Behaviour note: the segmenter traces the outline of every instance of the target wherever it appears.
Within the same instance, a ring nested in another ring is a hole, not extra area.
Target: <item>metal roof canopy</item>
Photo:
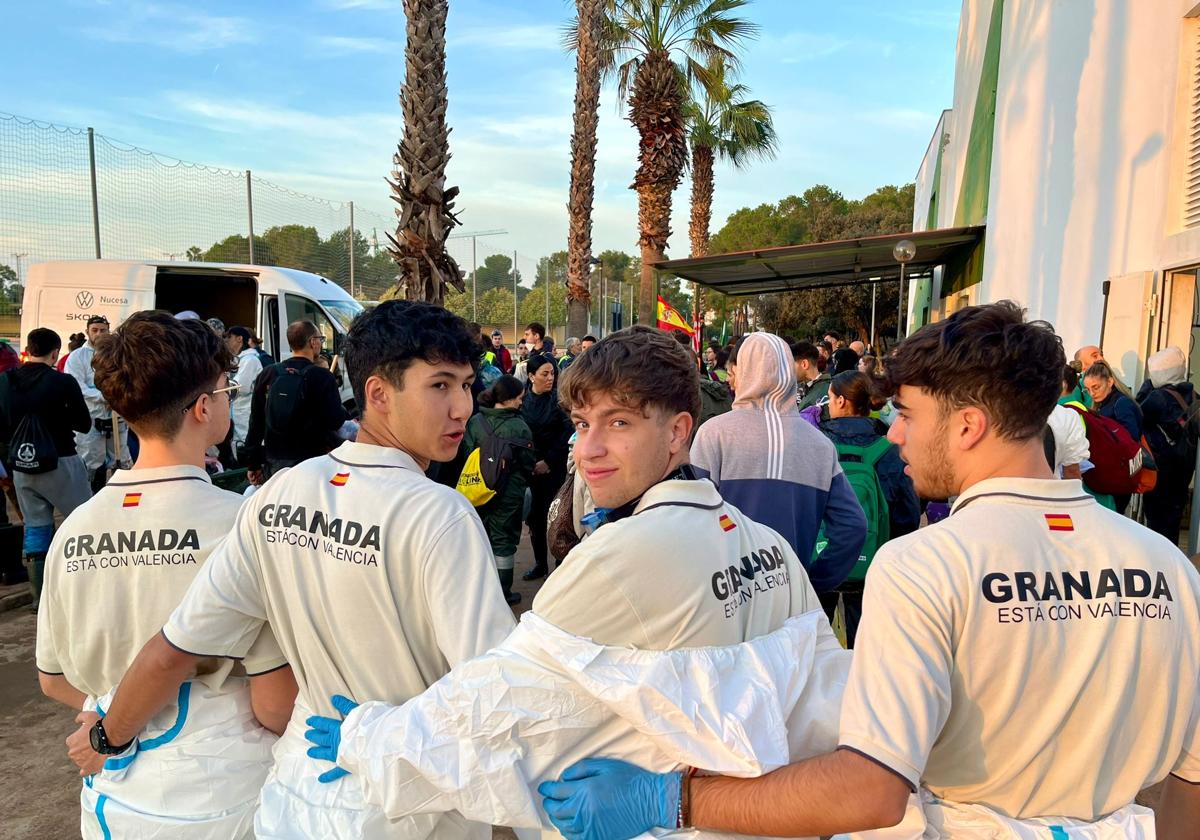
[[[761,249],[697,258],[664,261],[653,264],[657,269],[700,284],[727,295],[740,296],[851,285],[899,279],[901,265],[893,257],[893,247],[901,240],[908,239],[916,245],[916,255],[906,266],[905,277],[916,277],[958,258],[963,258],[982,238],[985,226],[976,226],[901,233],[845,240]]]

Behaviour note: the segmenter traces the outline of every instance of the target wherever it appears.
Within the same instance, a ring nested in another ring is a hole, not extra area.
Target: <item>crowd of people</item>
[[[900,826],[890,837],[1190,837],[1200,821],[1200,575],[1176,546],[1197,445],[1195,400],[1177,347],[1153,356],[1140,394],[1130,397],[1097,348],[1083,348],[1069,366],[1057,334],[1009,302],[966,308],[917,332],[884,358],[832,332],[814,343],[757,331],[697,355],[688,337],[642,326],[555,343],[536,322],[513,347],[435,305],[391,300],[356,318],[335,361],[311,321],[288,325],[289,359],[264,359],[248,330],[157,312],[137,312],[114,330],[98,319],[58,373],[61,338],[41,328],[28,335],[25,363],[0,377],[0,435],[26,523],[26,551],[40,576],[36,665],[42,690],[77,714],[67,750],[81,771],[82,836],[484,838],[493,824],[559,832],[570,840],[622,840],[655,829],[812,837]],[[514,623],[516,556],[526,528],[534,558],[525,580],[545,579],[528,613]],[[210,474],[219,460],[248,469],[246,496],[215,488]],[[1133,801],[1139,790],[1166,779],[1156,817]],[[354,417],[343,403],[337,376],[351,384]]]

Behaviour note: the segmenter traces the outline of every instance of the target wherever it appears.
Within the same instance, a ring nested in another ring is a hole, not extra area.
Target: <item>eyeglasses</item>
[[[240,388],[239,384],[235,382],[224,387],[208,391],[203,391],[198,394],[181,410],[186,413],[192,409],[202,395],[208,394],[214,398],[217,394],[226,393],[231,401],[235,398]]]

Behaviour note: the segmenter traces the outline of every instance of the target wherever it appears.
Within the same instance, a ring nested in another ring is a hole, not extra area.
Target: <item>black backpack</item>
[[[277,375],[270,385],[266,397],[265,406],[267,431],[275,436],[289,437],[303,429],[303,416],[301,412],[304,392],[304,373],[307,368],[299,369],[281,363],[276,365]]]
[[[55,470],[58,465],[58,452],[51,436],[37,413],[31,411],[24,416],[13,431],[4,454],[4,460],[14,471],[29,474],[41,474]],[[7,425],[11,428],[11,383],[7,373],[0,377],[0,398],[6,407],[5,418]]]

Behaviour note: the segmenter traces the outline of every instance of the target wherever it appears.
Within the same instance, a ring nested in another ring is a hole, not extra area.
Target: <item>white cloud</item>
[[[370,53],[393,53],[403,50],[403,43],[399,44],[379,38],[346,37],[341,36],[319,36],[313,39],[313,44],[316,49],[327,54]]]
[[[237,44],[255,43],[257,39],[253,22],[243,17],[209,15],[184,7],[145,3],[131,3],[112,7],[122,16],[98,25],[86,26],[83,33],[95,38],[114,43],[131,43],[146,44],[177,52],[195,53],[218,49]]]
[[[827,58],[843,50],[853,44],[851,40],[828,34],[816,33],[799,30],[778,34],[764,33],[752,49],[757,53],[778,56],[783,63],[796,63]]]
[[[473,25],[457,31],[450,29],[448,37],[448,48],[470,47],[499,50],[540,50],[561,51],[560,28],[557,24],[538,25],[490,26]]]

